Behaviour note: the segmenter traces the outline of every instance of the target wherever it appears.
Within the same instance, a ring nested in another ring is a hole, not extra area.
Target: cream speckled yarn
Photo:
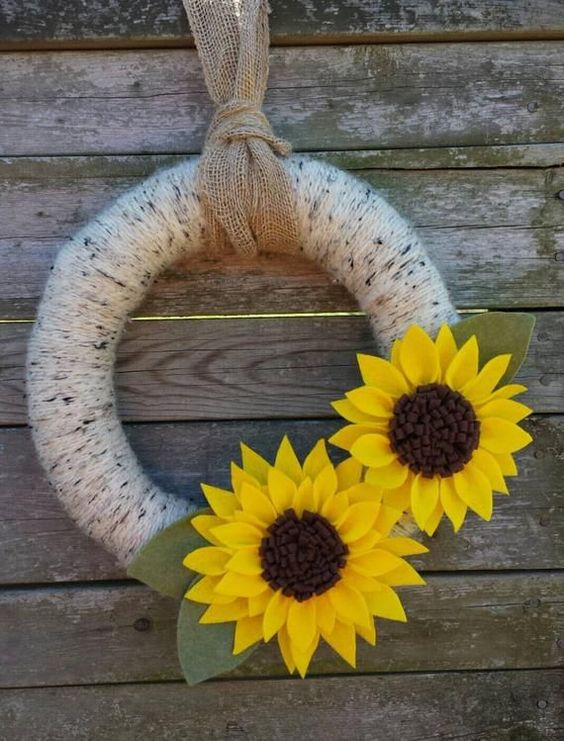
[[[158,531],[195,508],[194,503],[161,490],[146,477],[128,443],[116,413],[113,377],[116,349],[127,317],[140,303],[155,277],[178,257],[198,252],[203,246],[204,221],[195,191],[195,163],[186,163],[157,174],[127,194],[78,233],[60,252],[41,303],[29,348],[27,378],[30,422],[39,456],[55,492],[79,526],[125,562]],[[442,322],[452,323],[458,319],[442,281],[412,229],[370,186],[331,166],[295,156],[283,161],[295,189],[301,245],[305,255],[320,264],[350,291],[367,314],[382,351],[414,321],[434,332]]]

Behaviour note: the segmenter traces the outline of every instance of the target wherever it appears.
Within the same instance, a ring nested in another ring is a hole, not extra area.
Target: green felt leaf
[[[183,673],[188,684],[193,685],[233,669],[245,661],[258,646],[258,643],[235,657],[232,653],[235,623],[233,622],[200,625],[199,619],[208,606],[183,599],[180,609],[177,627],[177,640],[178,656]]]
[[[207,541],[195,531],[191,524],[192,518],[210,510],[203,510],[179,520],[153,537],[137,554],[127,570],[128,575],[143,582],[163,595],[170,596],[180,599],[184,596],[189,584],[195,578],[195,573],[183,566],[183,560],[187,554],[197,548],[208,545]]]
[[[526,356],[535,322],[535,316],[525,313],[501,312],[487,312],[473,316],[450,327],[459,347],[474,334],[477,338],[480,351],[480,368],[492,357],[500,354],[511,353],[512,357],[508,368],[499,385],[507,384],[516,375]]]

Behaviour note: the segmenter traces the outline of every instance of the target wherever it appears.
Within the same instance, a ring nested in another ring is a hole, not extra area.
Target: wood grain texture
[[[111,687],[38,688],[31,690],[4,690],[0,696],[0,715],[5,741],[19,741],[25,737],[38,741],[59,741],[95,739],[99,741],[163,741],[185,741],[189,739],[290,739],[348,741],[447,739],[463,738],[484,739],[556,740],[564,735],[564,673],[560,670],[522,670],[512,671],[419,674],[311,679],[304,682],[295,680],[267,680],[259,682],[209,682],[191,689],[180,683],[136,684]]]
[[[177,679],[181,677],[177,663],[175,626],[178,606],[174,599],[160,597],[144,586],[129,585],[19,589],[0,591],[0,687],[112,683]],[[485,669],[549,668],[561,666],[564,649],[564,573],[535,572],[526,574],[429,576],[426,586],[401,589],[401,594],[408,616],[408,623],[378,620],[379,641],[376,649],[359,640],[357,668],[361,673]],[[284,674],[276,644],[262,647],[243,665],[231,675],[261,677]],[[311,665],[311,674],[351,673],[351,669],[325,645]]]
[[[416,151],[410,161],[408,152],[325,153],[317,156],[350,169],[373,185],[415,226],[461,307],[558,306],[564,301],[564,202],[557,194],[564,193],[564,171],[560,168],[526,168],[531,156],[550,165],[564,160],[564,144],[528,148],[504,147],[493,153],[478,148]],[[112,200],[158,168],[180,161],[180,156],[131,156],[123,157],[6,158],[0,161],[0,216],[0,317],[13,318],[33,316],[50,266],[62,242]],[[357,309],[351,296],[314,265],[296,257],[264,255],[252,263],[227,254],[224,258],[201,258],[176,264],[163,275],[138,313],[147,316],[289,311],[290,301],[292,311],[328,311]],[[478,164],[495,165],[495,169],[474,169]],[[521,162],[521,169],[506,167],[514,157],[513,166]],[[408,169],[394,170],[396,164]]]
[[[483,43],[300,47],[275,48],[272,53],[270,84],[264,107],[276,131],[302,150],[351,149],[465,145],[545,143],[562,141],[564,126],[561,105],[564,83],[561,73],[564,49],[559,42]],[[195,50],[124,51],[86,52],[5,53],[0,60],[0,152],[4,155],[168,153],[194,152],[200,149],[211,110]]]
[[[376,353],[377,349],[365,316],[319,317],[215,319],[168,321],[164,320],[130,322],[120,345],[116,374],[119,410],[124,419],[134,421],[182,421],[187,420],[332,417],[330,402],[361,383],[356,361],[356,352]],[[530,351],[518,378],[530,388],[526,399],[536,412],[558,413],[564,411],[564,360],[561,349],[564,338],[564,314],[559,312],[540,312]],[[0,425],[25,424],[24,368],[26,344],[31,324],[0,324]]]
[[[564,478],[564,417],[534,417],[528,424],[535,443],[518,456],[520,476],[510,482],[511,497],[495,496],[495,515],[488,525],[473,515],[469,516],[461,532],[455,538],[449,523],[443,523],[436,536],[427,541],[431,552],[413,561],[420,569],[427,571],[557,569],[564,563],[564,515],[562,490]],[[0,458],[3,462],[0,480],[0,584],[16,584],[121,579],[126,576],[106,552],[80,532],[66,515],[48,486],[36,460],[28,431],[24,429],[2,429],[0,433]],[[146,471],[159,486],[182,495],[198,496],[201,482],[229,487],[229,460],[239,460],[239,442],[243,440],[271,460],[283,435],[288,434],[302,457],[319,437],[326,437],[339,427],[338,421],[285,421],[127,425],[126,430],[133,447]],[[338,460],[339,452],[331,447],[331,452]]]
[[[543,38],[558,37],[564,34],[564,9],[558,0],[537,0],[533,3],[522,0],[463,0],[454,4],[434,2],[427,0],[411,3],[386,0],[376,3],[369,0],[349,0],[330,4],[322,0],[273,0],[272,5],[271,30],[273,43],[314,43],[394,40],[468,38]],[[0,0],[0,48],[46,48],[181,45],[192,43],[184,10],[180,0],[164,0],[148,4],[139,0],[118,0],[110,4],[97,0],[85,4],[77,0],[61,3],[56,0]]]

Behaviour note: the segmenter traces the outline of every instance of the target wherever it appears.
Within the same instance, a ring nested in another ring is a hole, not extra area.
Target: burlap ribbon
[[[208,240],[211,247],[221,249],[229,243],[242,255],[255,255],[257,251],[294,252],[298,250],[298,233],[293,191],[289,178],[278,155],[288,155],[291,149],[289,144],[275,136],[261,108],[267,86],[269,37],[267,0],[183,0],[203,67],[206,84],[217,108],[208,132],[198,171],[198,185],[207,214]]]

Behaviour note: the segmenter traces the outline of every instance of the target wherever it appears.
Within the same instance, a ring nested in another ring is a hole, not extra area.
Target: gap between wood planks
[[[439,32],[380,33],[352,34],[326,34],[322,36],[274,35],[271,40],[271,47],[281,48],[394,44],[398,45],[413,44],[466,43],[507,43],[556,41],[564,39],[564,30],[513,30],[502,32],[495,31]],[[132,41],[112,39],[111,41],[86,39],[68,40],[63,42],[34,40],[29,41],[7,42],[0,43],[0,52],[87,51],[146,51],[164,49],[169,50],[194,48],[193,37],[186,37],[183,41],[179,39],[161,39],[151,38],[145,43],[138,39]]]

